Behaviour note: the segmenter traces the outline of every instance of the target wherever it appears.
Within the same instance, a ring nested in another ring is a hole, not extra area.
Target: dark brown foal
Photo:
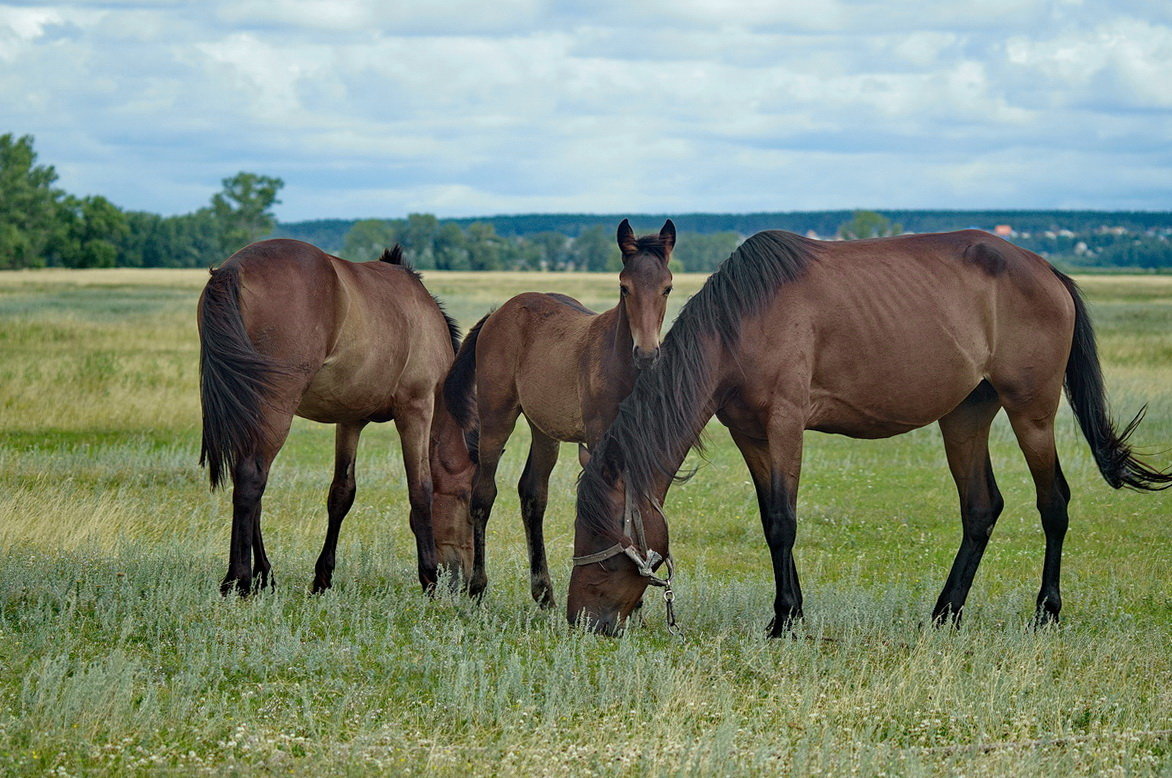
[[[545,608],[554,604],[543,539],[543,522],[550,474],[557,460],[560,440],[592,446],[613,419],[619,403],[631,389],[638,369],[654,364],[659,354],[659,336],[673,279],[668,264],[675,241],[675,225],[668,219],[658,235],[637,238],[625,218],[618,227],[617,238],[623,261],[618,305],[599,315],[563,294],[526,293],[515,297],[475,325],[462,346],[444,389],[450,406],[465,429],[477,432],[478,467],[471,508],[474,531],[475,560],[470,583],[471,594],[480,595],[487,585],[484,558],[484,533],[497,492],[495,481],[499,458],[520,414],[524,414],[531,430],[530,452],[518,487],[529,555],[532,597]]]

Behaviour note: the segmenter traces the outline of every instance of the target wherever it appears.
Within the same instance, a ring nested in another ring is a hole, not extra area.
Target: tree
[[[539,251],[538,266],[533,269],[548,270],[564,270],[572,258],[570,252],[570,241],[567,236],[562,233],[553,231],[545,231],[531,235],[530,240],[537,246]]]
[[[343,240],[343,256],[354,261],[367,261],[377,259],[384,250],[393,246],[399,238],[399,232],[394,222],[380,219],[364,219],[356,222],[346,234]]]
[[[471,261],[464,232],[457,223],[449,221],[440,225],[439,232],[435,239],[435,261],[437,269],[450,270],[468,270],[471,266]]]
[[[49,253],[54,264],[78,268],[115,267],[119,258],[119,243],[129,234],[129,223],[125,214],[103,196],[80,198],[69,195],[62,201],[58,216],[60,227],[50,244]]]
[[[506,240],[496,234],[495,229],[491,223],[481,222],[474,222],[468,226],[465,235],[466,243],[472,270],[501,270],[503,265],[502,261]]]
[[[17,138],[10,133],[0,136],[0,269],[42,266],[45,262],[45,253],[57,230],[58,200],[62,194],[52,186],[58,177],[53,167],[36,165],[36,154],[33,148],[33,136],[27,135]]]
[[[903,232],[902,225],[893,222],[877,212],[865,210],[856,210],[850,220],[839,227],[838,236],[843,239],[850,240],[898,235]]]
[[[435,260],[435,241],[439,231],[438,219],[432,214],[413,213],[408,215],[407,220],[402,232],[401,241],[413,265],[422,269],[431,269],[436,267]]]
[[[692,232],[681,232],[672,253],[673,273],[677,269],[674,265],[678,263],[687,272],[711,272],[733,252],[740,243],[740,237],[736,232],[727,231],[708,234]]]
[[[276,196],[285,183],[279,178],[259,175],[242,171],[234,176],[222,180],[223,190],[212,197],[211,212],[219,232],[220,255],[225,257],[254,241],[271,233],[277,222],[269,208],[281,201]]]
[[[600,272],[606,270],[611,260],[620,261],[620,253],[612,233],[603,225],[597,224],[583,230],[573,242],[573,252],[575,269],[580,270]]]

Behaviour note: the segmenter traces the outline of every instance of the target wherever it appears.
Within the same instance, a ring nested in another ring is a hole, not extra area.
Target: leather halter
[[[670,554],[665,558],[647,545],[642,517],[637,505],[637,498],[629,485],[626,489],[623,525],[623,539],[614,545],[596,553],[573,557],[573,566],[581,566],[601,562],[621,554],[627,556],[635,565],[640,575],[646,577],[650,586],[669,587],[674,570]],[[654,574],[654,567],[664,561],[668,569],[667,578],[660,578]],[[653,504],[659,510],[658,503],[652,499]],[[639,550],[645,549],[646,556]],[[633,539],[633,543],[623,542]]]

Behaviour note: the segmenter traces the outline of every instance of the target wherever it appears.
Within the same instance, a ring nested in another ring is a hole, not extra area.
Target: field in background
[[[507,448],[489,540],[490,593],[480,606],[453,595],[426,601],[417,590],[398,444],[390,424],[370,427],[358,453],[358,498],[342,532],[335,590],[320,598],[306,595],[325,525],[324,499],[331,473],[332,428],[299,420],[273,471],[265,501],[265,534],[280,588],[247,601],[220,599],[230,523],[228,495],[209,493],[198,456],[197,350],[193,308],[205,271],[25,271],[0,277],[0,772],[289,771],[313,775],[380,769],[386,772],[635,774],[755,772],[937,774],[1167,773],[1172,767],[1172,496],[1113,492],[1101,481],[1068,413],[1060,424],[1059,450],[1074,494],[1064,568],[1064,627],[1038,634],[1026,628],[1040,574],[1043,540],[1024,463],[1002,419],[993,432],[993,460],[1006,503],[958,632],[924,627],[960,537],[955,496],[934,427],[887,441],[855,441],[810,433],[803,475],[797,558],[807,598],[806,639],[767,641],[762,633],[771,611],[772,576],[747,473],[722,428],[715,425],[698,475],[668,498],[684,642],[665,634],[661,604],[650,595],[643,624],[616,641],[568,631],[562,609],[541,613],[530,600],[515,490],[528,442],[523,424]],[[1165,467],[1172,458],[1172,277],[1082,278],[1092,303],[1114,406],[1122,418],[1150,404],[1136,439]],[[601,310],[617,298],[614,275],[428,273],[427,282],[465,327],[516,291],[557,289]],[[560,607],[569,573],[576,453],[565,446],[552,484],[546,536]],[[700,286],[702,276],[676,276],[674,307]]]

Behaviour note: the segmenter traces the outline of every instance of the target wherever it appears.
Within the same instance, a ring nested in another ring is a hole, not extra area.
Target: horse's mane
[[[720,266],[699,292],[685,304],[662,343],[660,360],[654,367],[640,372],[630,395],[621,403],[616,418],[592,452],[578,486],[577,519],[605,537],[615,537],[621,532],[607,509],[607,496],[619,474],[636,494],[648,496],[657,475],[676,478],[675,468],[690,448],[699,446],[702,430],[717,408],[715,394],[720,352],[703,348],[703,338],[718,338],[723,352],[731,349],[738,343],[742,320],[760,311],[771,301],[780,285],[798,280],[817,255],[817,242],[783,231],[765,231],[747,238]]]
[[[422,286],[426,289],[420,272],[404,259],[403,249],[397,242],[393,247],[385,250],[379,258],[380,262],[402,267]],[[436,296],[428,292],[431,297],[436,304],[445,320],[454,353],[459,350],[461,339],[461,334],[458,323],[448,314],[442,301]]]

